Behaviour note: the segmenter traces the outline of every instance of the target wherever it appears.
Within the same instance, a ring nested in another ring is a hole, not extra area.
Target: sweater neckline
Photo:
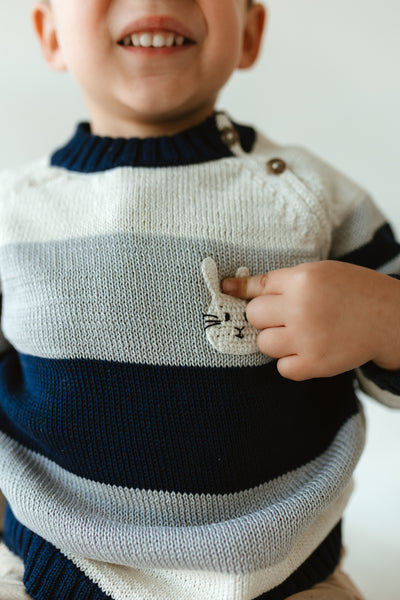
[[[97,136],[91,133],[90,125],[87,121],[79,123],[71,139],[63,146],[55,151],[51,156],[51,165],[64,168],[68,170],[89,173],[105,171],[113,168],[126,166],[137,167],[163,167],[196,164],[234,156],[231,146],[227,143],[220,126],[218,115],[224,115],[224,119],[230,119],[223,113],[215,113],[202,122],[183,131],[169,136],[143,138],[118,138]],[[236,131],[239,143],[243,151],[248,153],[252,150],[256,136],[255,130],[251,127],[235,123],[230,121],[232,128]]]

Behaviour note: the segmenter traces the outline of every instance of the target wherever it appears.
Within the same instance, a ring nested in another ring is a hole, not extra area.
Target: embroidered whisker
[[[210,327],[216,326],[221,324],[221,321],[217,322],[215,322],[205,326],[204,329],[206,329]]]

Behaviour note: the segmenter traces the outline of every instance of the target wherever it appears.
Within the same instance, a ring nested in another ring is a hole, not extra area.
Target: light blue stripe
[[[383,225],[386,221],[385,217],[373,202],[369,196],[366,196],[364,200],[356,206],[351,211],[347,216],[333,232],[331,255],[332,258],[339,258],[356,250],[371,241],[377,229]]]
[[[204,314],[209,312],[211,296],[201,271],[201,262],[210,255],[218,265],[219,277],[233,276],[238,267],[245,266],[254,274],[321,258],[315,253],[284,247],[280,250],[254,248],[219,242],[124,233],[46,243],[13,244],[0,248],[0,259],[4,297],[3,326],[5,334],[15,348],[23,353],[47,358],[83,358],[125,362],[185,366],[253,366],[263,364],[269,360],[259,352],[242,356],[224,354],[215,349],[206,338]],[[231,322],[224,322],[220,325],[230,330],[232,336],[236,333]]]

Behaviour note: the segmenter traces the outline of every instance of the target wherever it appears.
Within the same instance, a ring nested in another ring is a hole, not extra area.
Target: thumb
[[[227,278],[222,281],[222,291],[227,294],[246,299],[250,299],[264,294],[270,293],[270,288],[271,272],[259,275],[246,277],[232,278]]]

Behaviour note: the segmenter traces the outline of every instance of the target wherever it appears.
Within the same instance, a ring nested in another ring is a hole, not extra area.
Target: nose
[[[234,336],[237,337],[242,338],[244,337],[242,333],[242,332],[244,328],[244,326],[242,327],[238,327],[234,326],[236,327],[234,328],[238,330],[238,333]]]

